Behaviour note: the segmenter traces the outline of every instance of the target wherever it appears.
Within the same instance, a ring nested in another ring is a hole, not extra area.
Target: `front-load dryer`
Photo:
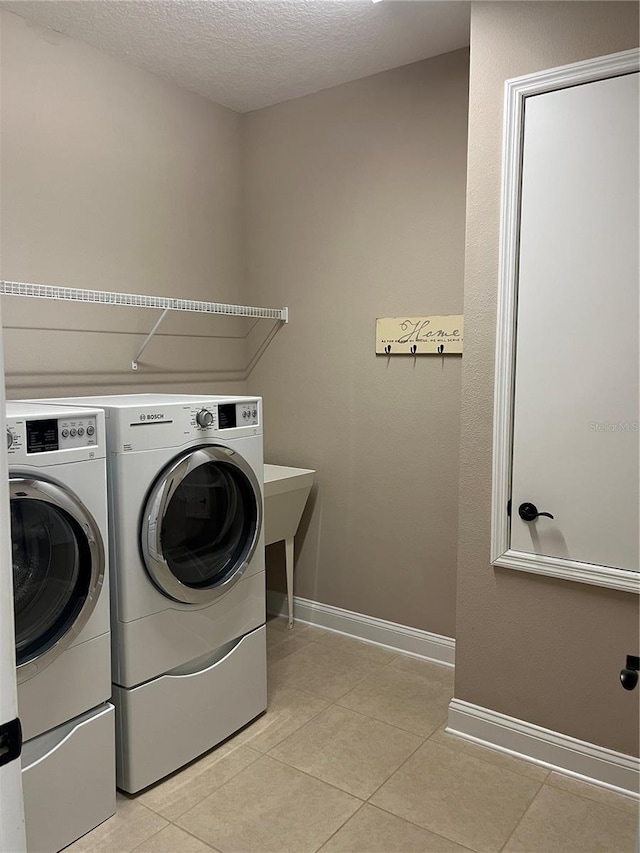
[[[7,402],[6,409],[18,694],[18,710],[23,732],[22,772],[28,851],[60,850],[115,813],[114,709],[111,703],[109,594],[107,544],[106,446],[104,412],[97,410]]]
[[[113,574],[113,701],[116,706],[117,786],[132,793],[150,785],[220,743],[266,709],[265,580],[264,576],[262,407],[260,398],[144,394],[107,397],[71,398],[66,403],[103,407],[106,413],[110,507],[110,539]]]

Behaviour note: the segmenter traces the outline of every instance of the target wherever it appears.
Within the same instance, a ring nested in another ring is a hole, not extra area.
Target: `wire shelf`
[[[276,309],[166,297],[62,287],[28,283],[0,281],[0,293],[6,295],[72,301],[82,303],[182,311],[263,319],[273,319],[288,323],[288,308]]]
[[[135,371],[138,367],[138,360],[156,333],[169,311],[180,311],[228,316],[246,317],[258,319],[270,319],[288,323],[288,308],[276,309],[166,297],[62,287],[29,283],[0,281],[0,294],[11,296],[39,298],[70,301],[79,303],[157,309],[163,312],[149,333],[131,362],[131,369]]]

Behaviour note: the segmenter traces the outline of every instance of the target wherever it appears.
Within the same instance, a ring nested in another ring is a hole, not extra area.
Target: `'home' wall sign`
[[[407,354],[412,355],[434,354],[438,355],[459,354],[463,353],[463,315],[449,315],[435,316],[377,318],[376,323],[376,354],[389,355]]]

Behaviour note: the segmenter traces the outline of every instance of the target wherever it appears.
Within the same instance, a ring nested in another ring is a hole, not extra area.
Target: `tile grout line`
[[[332,700],[327,700],[327,697],[311,693],[299,687],[295,687],[296,690],[314,698],[319,698],[329,702],[335,704],[342,699],[369,677],[373,676],[375,672],[372,672],[365,675],[355,683],[344,693]],[[295,650],[288,655],[276,661],[271,665],[276,665],[287,658],[291,657],[301,652],[310,645],[321,643],[323,637],[317,637],[311,640],[304,646]],[[389,667],[399,658],[404,658],[417,659],[412,656],[398,653],[389,660],[384,663],[377,665],[377,673]],[[427,681],[429,680],[419,673],[415,673],[408,669],[406,670],[399,666],[400,671],[405,672]],[[329,636],[334,633],[314,625],[313,627],[324,632],[324,636]],[[346,639],[351,640],[356,643],[360,643],[365,646],[369,645],[359,640],[345,635]],[[420,661],[438,668],[439,664],[417,658]],[[405,729],[400,730],[422,737],[426,737],[415,732]],[[356,654],[349,652],[344,653],[356,657]],[[451,669],[448,667],[442,666],[441,669]],[[373,664],[373,660],[369,658],[369,662]],[[379,719],[374,717],[369,717],[372,719]],[[397,725],[396,728],[401,728]]]
[[[232,781],[241,773],[248,769],[261,758],[265,756],[257,750],[253,749],[251,751],[256,753],[257,757],[247,765],[235,773],[234,773],[220,785],[212,789],[200,800],[180,815],[176,816],[173,820],[165,819],[172,823],[183,818],[187,814],[203,803],[206,798],[219,791]],[[183,827],[176,824],[175,825],[182,829]]]
[[[521,769],[512,769],[509,767],[503,767],[483,757],[478,757],[482,761],[495,767],[506,770],[535,782],[539,782],[546,785],[547,780],[550,775],[551,771],[548,771],[544,779],[536,779]],[[441,727],[438,727],[425,738],[441,746],[465,753],[463,744],[470,743],[461,738],[459,739],[460,745],[449,745],[433,739]],[[506,755],[505,753],[501,753],[496,750],[492,750],[488,747],[484,747],[480,744],[475,744],[472,744],[491,753],[498,755]],[[522,761],[533,767],[541,767],[533,762],[528,762],[524,759],[518,759],[514,756],[506,756],[516,761]],[[472,757],[476,757],[472,755],[468,753]]]
[[[178,829],[184,832],[191,837],[192,837],[200,842],[210,849],[214,853],[218,853],[218,848],[216,848],[211,845],[203,839],[196,835],[192,832],[184,827],[180,826],[173,821],[171,821],[169,825],[175,826]],[[134,853],[134,851],[131,852]]]
[[[311,779],[315,781],[328,786],[337,791],[358,801],[362,804],[366,803],[368,801],[359,796],[343,789],[332,783],[313,775],[309,772],[289,764],[278,757],[265,754],[264,756],[280,764],[288,769],[301,773]]]
[[[321,853],[322,850],[336,834],[342,830],[346,824],[358,814],[367,805],[367,801],[361,803],[357,810],[344,821],[322,844],[318,847],[314,853]]]
[[[383,806],[366,801],[365,805],[369,805],[373,808],[377,809],[395,818],[396,818],[446,841],[456,844],[463,849],[469,851],[469,853],[480,853],[480,852],[460,842],[441,834],[441,833],[417,823],[409,818],[403,817],[391,811]]]
[[[172,819],[158,811],[152,806],[140,800],[140,804],[160,817],[162,817],[170,823],[174,823],[190,810],[194,808],[210,795],[221,788],[243,771],[249,767],[265,754],[246,744],[238,744],[237,749],[247,748],[251,752],[256,753],[256,757],[247,765],[232,773],[230,777],[221,784],[211,789],[200,799],[181,814]],[[158,786],[173,776],[176,776],[189,766],[194,766],[207,755],[213,753],[221,744],[211,748],[203,755],[198,757],[183,767],[175,771],[167,777],[165,777],[157,783]],[[230,752],[221,757],[222,760],[232,753]],[[227,744],[234,736],[222,742]]]
[[[296,734],[312,722],[320,714],[325,713],[333,707],[341,711],[347,711],[363,718],[363,719],[379,723],[390,727],[401,733],[411,735],[421,739],[421,745],[430,737],[402,728],[395,724],[369,715],[361,711],[339,705],[337,701],[330,703],[327,707],[318,712],[314,717],[308,720],[300,727],[285,738],[291,737]],[[281,744],[277,744],[272,748],[274,749]]]
[[[406,759],[402,761],[400,765],[370,794],[366,801],[372,805],[376,805],[370,802],[371,798],[397,773],[401,770],[401,769],[409,760],[426,742],[427,738],[422,738],[422,742],[416,746],[416,747]],[[397,814],[396,817],[400,817]]]
[[[172,822],[165,818],[163,818],[167,821],[163,827],[154,832],[149,836],[138,844],[131,848],[131,853],[134,853],[134,851],[155,837],[161,832],[169,826],[170,826]]]
[[[284,736],[267,751],[263,752],[254,746],[252,746],[250,741],[247,742],[241,745],[246,746],[259,754],[259,756],[267,756],[271,750],[277,747],[287,739],[287,738],[296,733],[302,728],[309,723],[326,710],[331,707],[331,703],[327,705],[327,706],[312,714],[312,716],[291,733]],[[308,696],[311,698],[318,699],[318,697],[313,697],[309,694],[303,694],[304,696]],[[289,688],[294,690],[297,688]]]
[[[563,778],[572,779],[579,784],[590,785],[598,790],[608,793],[613,797],[618,797],[635,805],[637,810],[640,810],[640,801],[636,800],[632,797],[628,797],[615,791],[610,791],[605,788],[599,788],[591,783],[576,778],[564,773],[560,770],[555,768],[550,770],[544,781],[545,784],[557,791],[579,797],[593,804],[604,806],[606,808],[612,808],[626,813],[627,807],[620,806],[615,804],[604,803],[590,797],[580,792],[572,791],[548,781],[554,772]]]
[[[310,693],[298,687],[294,688],[307,695],[317,699],[323,699],[330,702],[330,704],[335,704],[338,699],[342,698],[353,689],[359,685],[363,681],[375,673],[371,672],[365,675],[357,681],[344,693],[334,699],[329,699],[325,696],[318,696],[320,695]],[[290,655],[275,662],[274,666],[299,652],[304,651],[304,648],[298,650]],[[387,664],[382,664],[377,667],[377,671],[384,669]],[[356,657],[357,656],[350,653],[347,653],[352,657]]]
[[[388,667],[399,658],[415,660],[419,662],[445,670],[454,671],[455,667],[444,664],[409,653],[398,650],[394,647],[381,645],[374,643],[369,643],[355,636],[332,631],[312,623],[302,623],[306,626],[309,626],[321,632],[321,635],[309,640],[306,645],[321,643],[327,637],[336,636],[352,642],[357,643],[365,647],[379,648],[384,651],[388,651],[393,657],[385,663],[380,665],[381,670]],[[287,641],[286,635],[282,640],[274,645],[280,645]],[[291,654],[302,651],[304,647],[294,650]],[[417,675],[421,675],[418,673],[411,673]],[[303,635],[300,639],[305,639]],[[411,672],[411,670],[405,670],[404,671]]]
[[[472,851],[472,853],[478,853],[480,852],[467,847],[457,840],[441,834],[429,828],[415,823],[409,819],[396,814],[380,805],[371,802],[371,798],[397,773],[399,772],[404,765],[417,751],[418,747],[381,785],[377,788],[375,792],[370,795],[366,802],[376,808],[378,808],[393,816],[406,821],[414,825],[426,830],[431,833]],[[513,831],[508,837],[500,849],[499,853],[502,851],[513,835],[529,810],[540,791],[546,782],[542,781],[537,783],[539,787],[531,801],[518,821]],[[439,730],[439,726],[429,736],[425,738],[421,746],[431,739],[432,735]],[[534,783],[539,780],[534,780],[529,777],[523,777]],[[483,759],[476,759],[484,763],[491,764]],[[444,746],[437,741],[433,741],[437,745]]]
[[[541,792],[545,785],[544,780],[539,786],[539,787],[531,801],[517,822],[513,830],[509,835],[500,849],[500,853],[502,853],[515,834],[532,807],[535,801]]]

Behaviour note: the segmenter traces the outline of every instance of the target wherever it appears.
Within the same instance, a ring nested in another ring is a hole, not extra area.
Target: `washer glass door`
[[[195,604],[210,602],[227,590],[240,578],[256,548],[261,525],[262,503],[260,487],[253,471],[240,455],[229,449],[215,446],[207,446],[193,451],[172,464],[152,489],[143,517],[142,532],[142,550],[149,573],[161,591],[178,601]]]
[[[93,609],[104,578],[104,552],[102,540],[94,520],[76,497],[54,484],[44,481],[10,478],[10,501],[16,647],[16,660],[19,682],[21,678],[21,667],[37,659],[39,670],[46,666],[69,645],[81,630]]]

